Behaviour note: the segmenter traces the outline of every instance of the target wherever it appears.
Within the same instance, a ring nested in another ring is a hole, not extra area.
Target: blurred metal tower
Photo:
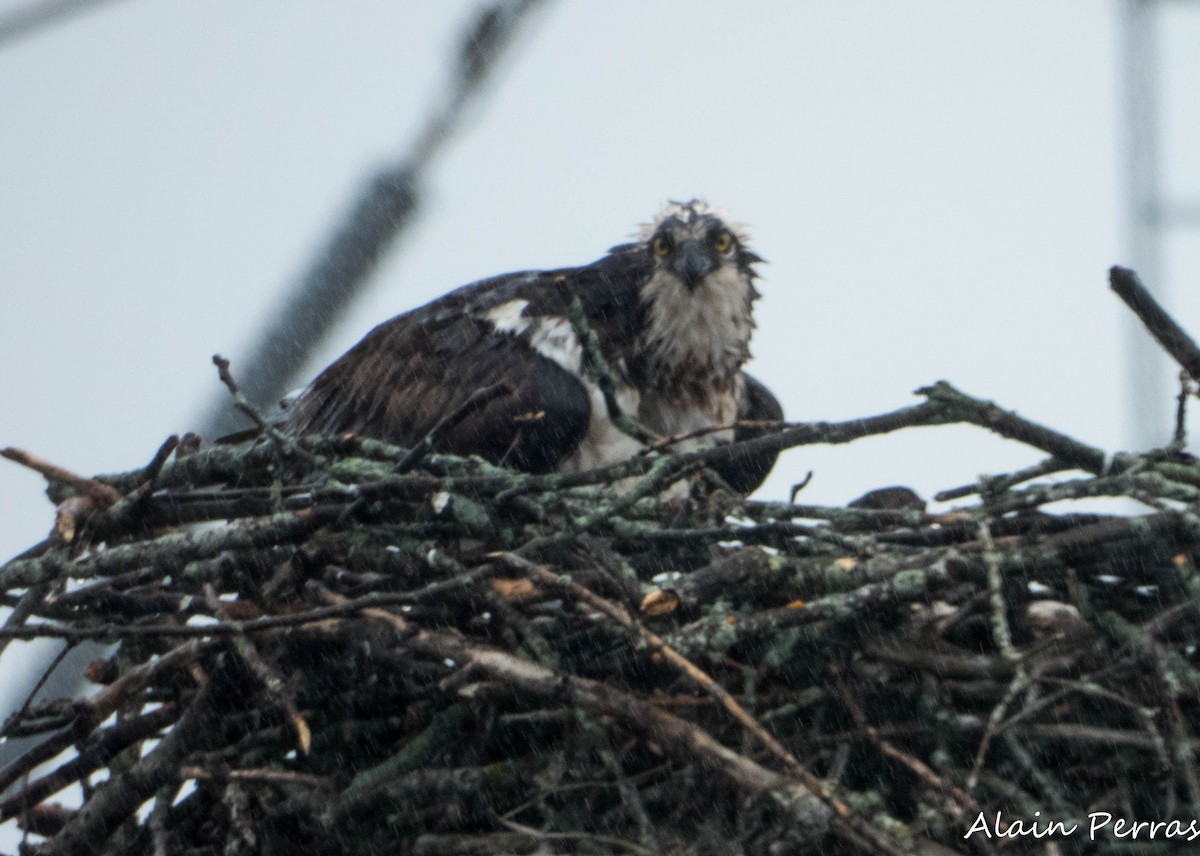
[[[1126,229],[1125,241],[1130,265],[1140,272],[1142,280],[1164,306],[1172,307],[1172,291],[1164,261],[1167,232],[1176,228],[1200,229],[1200,199],[1188,201],[1171,198],[1171,177],[1163,178],[1162,104],[1163,80],[1161,25],[1165,6],[1195,0],[1121,0],[1120,20],[1119,83],[1122,98],[1118,124],[1123,138]],[[1126,321],[1127,402],[1126,447],[1144,449],[1163,445],[1170,440],[1174,366],[1135,320]]]

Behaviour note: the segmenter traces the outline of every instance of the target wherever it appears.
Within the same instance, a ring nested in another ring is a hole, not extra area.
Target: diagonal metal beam
[[[458,128],[466,111],[478,98],[503,54],[512,47],[520,25],[546,0],[500,0],[476,13],[454,58],[449,89],[444,100],[432,114],[405,156],[378,169],[300,276],[293,291],[270,316],[256,348],[249,356],[234,362],[243,393],[255,406],[269,411],[292,386],[309,355],[362,292],[375,269],[399,236],[414,222],[427,169]],[[201,433],[212,438],[246,427],[223,392],[210,402]]]
[[[18,7],[0,16],[0,48],[81,13],[91,10],[113,0],[39,0]]]

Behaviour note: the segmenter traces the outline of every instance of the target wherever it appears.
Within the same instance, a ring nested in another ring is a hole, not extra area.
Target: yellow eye
[[[666,257],[671,252],[671,241],[666,237],[661,235],[654,238],[653,245],[653,249],[656,255],[660,257]]]
[[[732,248],[733,240],[731,234],[727,231],[721,231],[716,234],[712,241],[713,248],[719,253],[726,253]]]

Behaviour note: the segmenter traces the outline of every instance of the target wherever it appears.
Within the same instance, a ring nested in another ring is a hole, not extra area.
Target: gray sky
[[[1095,444],[1114,450],[1123,442],[1123,309],[1106,288],[1106,267],[1123,261],[1117,89],[1117,4],[1087,0],[763,2],[560,0],[539,16],[479,110],[430,175],[422,220],[378,271],[372,288],[313,360],[314,372],[379,322],[473,279],[510,270],[587,263],[627,236],[668,198],[704,197],[748,223],[764,265],[752,370],[777,392],[793,420],[847,419],[912,403],[911,390],[941,378]],[[19,446],[84,474],[143,466],[167,434],[193,429],[218,383],[209,356],[221,351],[242,375],[255,332],[376,166],[399,155],[440,93],[448,51],[475,2],[289,2],[169,4],[124,0],[0,49],[0,444]],[[905,483],[925,493],[1037,461],[1037,454],[974,429],[945,428],[784,455],[761,495],[779,497],[813,469],[807,502],[845,502],[873,487]],[[0,461],[0,558],[42,538],[53,517],[37,476]],[[1164,47],[1178,72],[1167,82],[1168,99],[1191,105],[1200,89],[1200,4],[1170,4]],[[1167,114],[1168,179],[1200,198],[1199,121],[1191,108]],[[1173,238],[1167,261],[1179,319],[1200,334],[1199,241]],[[1160,412],[1140,415],[1169,429],[1173,403],[1165,399]]]

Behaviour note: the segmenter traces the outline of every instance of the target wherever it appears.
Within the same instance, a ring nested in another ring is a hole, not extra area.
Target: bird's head
[[[747,290],[754,275],[752,265],[762,259],[747,248],[745,230],[721,210],[712,208],[699,199],[683,203],[671,202],[649,223],[642,226],[640,244],[649,256],[657,277],[673,277],[689,292],[693,292],[704,283],[721,281],[726,288],[739,281]]]
[[[641,327],[639,334],[640,360],[662,384],[689,384],[698,390],[727,386],[749,356],[749,342],[754,325],[752,307],[759,295],[754,286],[754,264],[762,260],[748,248],[744,229],[722,212],[699,200],[669,203],[651,222],[642,226],[637,242],[614,250],[640,257],[649,272],[639,288]]]

